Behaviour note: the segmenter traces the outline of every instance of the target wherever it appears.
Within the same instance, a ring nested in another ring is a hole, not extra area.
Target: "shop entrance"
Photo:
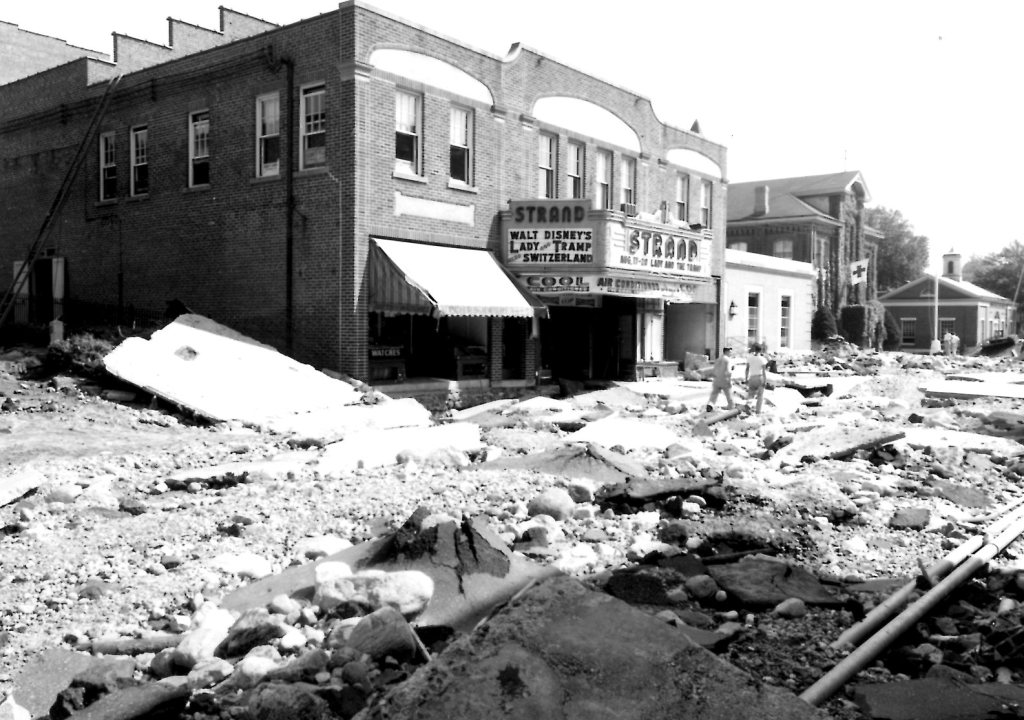
[[[550,370],[553,378],[579,381],[623,379],[632,372],[635,359],[636,333],[635,327],[636,301],[631,298],[603,297],[601,306],[597,308],[550,306],[550,317],[540,322],[541,366]]]

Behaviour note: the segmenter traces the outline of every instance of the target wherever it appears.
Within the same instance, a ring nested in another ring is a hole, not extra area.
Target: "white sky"
[[[930,237],[933,259],[952,248],[967,257],[996,252],[1022,235],[1012,218],[1024,195],[1024,102],[1022,98],[1024,3],[1017,0],[862,0],[854,4],[799,0],[632,0],[624,3],[589,0],[515,0],[499,4],[480,0],[371,0],[374,6],[502,58],[514,41],[651,99],[661,120],[686,129],[698,118],[705,137],[728,146],[728,180],[735,182],[860,169],[875,204],[900,210],[918,233]],[[162,4],[123,0],[49,0],[3,4],[0,20],[110,54],[112,31],[163,44],[167,41],[167,16],[216,30],[220,5],[282,25],[336,9],[339,4],[322,0],[176,0]]]

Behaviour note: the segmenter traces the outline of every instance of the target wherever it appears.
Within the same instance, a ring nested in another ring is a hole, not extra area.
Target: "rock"
[[[250,716],[264,720],[294,720],[298,718],[305,720],[336,720],[337,716],[331,709],[328,703],[317,695],[317,686],[304,683],[262,683],[248,698],[248,709]],[[361,704],[358,709],[363,709]]]
[[[216,649],[227,636],[231,627],[235,621],[235,615],[226,609],[221,609],[210,603],[206,603],[193,615],[190,629],[175,649],[173,657],[174,663],[187,671],[203,660],[213,658]]]
[[[531,517],[542,514],[548,515],[557,520],[565,520],[571,516],[575,503],[569,493],[563,488],[550,488],[535,497],[529,502],[527,511]]]
[[[708,566],[708,571],[719,586],[746,606],[772,607],[789,598],[799,598],[808,604],[824,606],[839,606],[843,602],[819,582],[816,577],[803,568],[773,559],[759,556],[748,556],[733,564]]]
[[[603,593],[591,591],[572,578],[558,577],[533,585],[473,633],[455,640],[447,649],[403,683],[390,689],[375,708],[381,717],[427,720],[511,720],[517,718],[615,718],[619,720],[688,717],[711,720],[812,720],[825,716],[786,690],[760,682],[718,658],[653,617]]]
[[[334,554],[353,545],[350,540],[333,535],[321,535],[316,537],[306,538],[298,542],[293,550],[296,556],[314,560],[318,558]]]
[[[59,648],[43,650],[17,674],[15,683],[20,705],[27,709],[33,719],[48,712],[58,693],[69,685],[75,676],[92,665],[94,658],[88,654]]]
[[[243,578],[259,579],[269,575],[274,571],[271,563],[265,558],[250,552],[243,552],[239,553],[227,553],[219,555],[212,559],[210,565]]]
[[[83,488],[76,484],[67,484],[59,485],[52,488],[43,495],[45,501],[50,502],[64,504],[72,504],[83,492]]]
[[[596,484],[591,480],[587,478],[573,478],[568,481],[567,487],[567,491],[574,503],[590,503],[595,500]]]
[[[799,598],[789,598],[776,605],[772,612],[773,615],[784,618],[793,619],[803,617],[807,612],[807,608],[805,602]]]
[[[290,661],[271,670],[267,674],[267,679],[293,683],[298,682],[312,682],[316,675],[328,667],[331,657],[325,650],[318,648],[308,651]]]
[[[676,601],[670,592],[683,585],[684,577],[674,570],[648,566],[641,566],[614,571],[605,585],[605,591],[614,596],[629,603],[652,605],[673,605]]]
[[[186,679],[182,678],[168,678],[164,680],[127,688],[113,692],[74,714],[74,720],[135,720],[179,717],[187,704],[190,693]]]
[[[188,687],[193,691],[209,687],[221,682],[230,676],[234,670],[233,664],[218,657],[198,662],[187,675]]]
[[[93,704],[103,696],[118,690],[138,684],[134,677],[135,663],[133,659],[121,657],[94,657],[91,663],[74,677],[68,687],[60,692],[49,710],[51,720],[62,720],[82,709]]]
[[[890,527],[895,529],[912,530],[921,530],[927,527],[931,516],[930,509],[920,507],[918,508],[902,508],[896,511],[889,522]]]
[[[32,720],[32,716],[30,712],[16,701],[12,692],[0,704],[0,720]]]
[[[685,580],[684,587],[691,596],[699,600],[707,600],[713,598],[720,589],[712,576],[704,574],[690,577]]]
[[[286,616],[294,612],[298,612],[302,610],[302,604],[290,597],[286,594],[282,593],[274,597],[268,605],[268,610],[273,613],[281,614]]]
[[[272,641],[282,637],[287,633],[288,629],[279,616],[272,615],[264,608],[254,608],[245,612],[232,624],[226,636],[215,650],[214,655],[221,658],[238,657],[244,655],[250,650],[258,646],[268,644]]]
[[[254,688],[267,675],[279,666],[279,661],[269,657],[250,654],[240,660],[234,667],[234,671],[230,679],[230,686],[242,689]]]
[[[328,610],[347,602],[355,602],[374,609],[387,605],[397,608],[403,615],[413,615],[424,609],[433,595],[434,587],[433,580],[423,572],[413,570],[390,572],[370,569],[346,577],[342,568],[333,568],[328,571],[321,571],[322,566],[334,563],[323,563],[317,569],[318,580],[313,602],[323,609]]]
[[[351,581],[352,571],[348,563],[329,561],[318,564],[314,572],[314,588],[313,603],[323,610],[329,610],[346,601],[353,594],[353,587]]]
[[[413,659],[419,652],[419,645],[414,631],[399,611],[392,607],[386,605],[359,620],[348,639],[348,645],[369,655],[376,660],[380,660],[389,655],[399,661]]]
[[[965,718],[978,718],[999,717],[1007,707],[1024,704],[1024,688],[1000,683],[986,683],[964,684],[955,680],[942,678],[927,678],[918,680],[880,684],[857,684],[853,689],[854,698],[863,711],[873,718],[885,718],[889,720],[918,720],[923,717],[932,720],[961,720]]]

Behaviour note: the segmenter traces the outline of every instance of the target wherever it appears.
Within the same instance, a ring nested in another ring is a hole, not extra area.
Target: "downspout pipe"
[[[1024,518],[1017,517],[1016,521],[967,559],[940,582],[849,655],[799,696],[802,700],[815,707],[828,699],[861,670],[869,664],[890,645],[944,599],[950,593],[970,578],[1024,532]]]
[[[273,45],[267,45],[264,52],[264,58],[267,68],[273,73],[277,73],[284,66],[286,80],[285,105],[283,114],[282,133],[284,137],[284,156],[283,160],[284,172],[285,204],[285,347],[287,354],[292,354],[294,347],[294,221],[296,203],[294,196],[294,176],[295,142],[294,138],[295,120],[295,105],[294,60],[288,56],[277,56]]]

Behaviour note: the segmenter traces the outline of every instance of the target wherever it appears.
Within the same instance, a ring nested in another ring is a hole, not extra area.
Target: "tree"
[[[876,258],[878,293],[882,294],[916,279],[923,274],[927,266],[929,249],[929,241],[927,237],[914,234],[912,226],[898,210],[892,210],[884,207],[866,208],[864,219],[866,224],[884,233],[884,238],[878,241]]]
[[[1024,245],[1015,240],[999,252],[980,257],[972,257],[963,267],[964,279],[1008,299],[1013,300],[1017,291],[1017,287],[1024,263]]]

